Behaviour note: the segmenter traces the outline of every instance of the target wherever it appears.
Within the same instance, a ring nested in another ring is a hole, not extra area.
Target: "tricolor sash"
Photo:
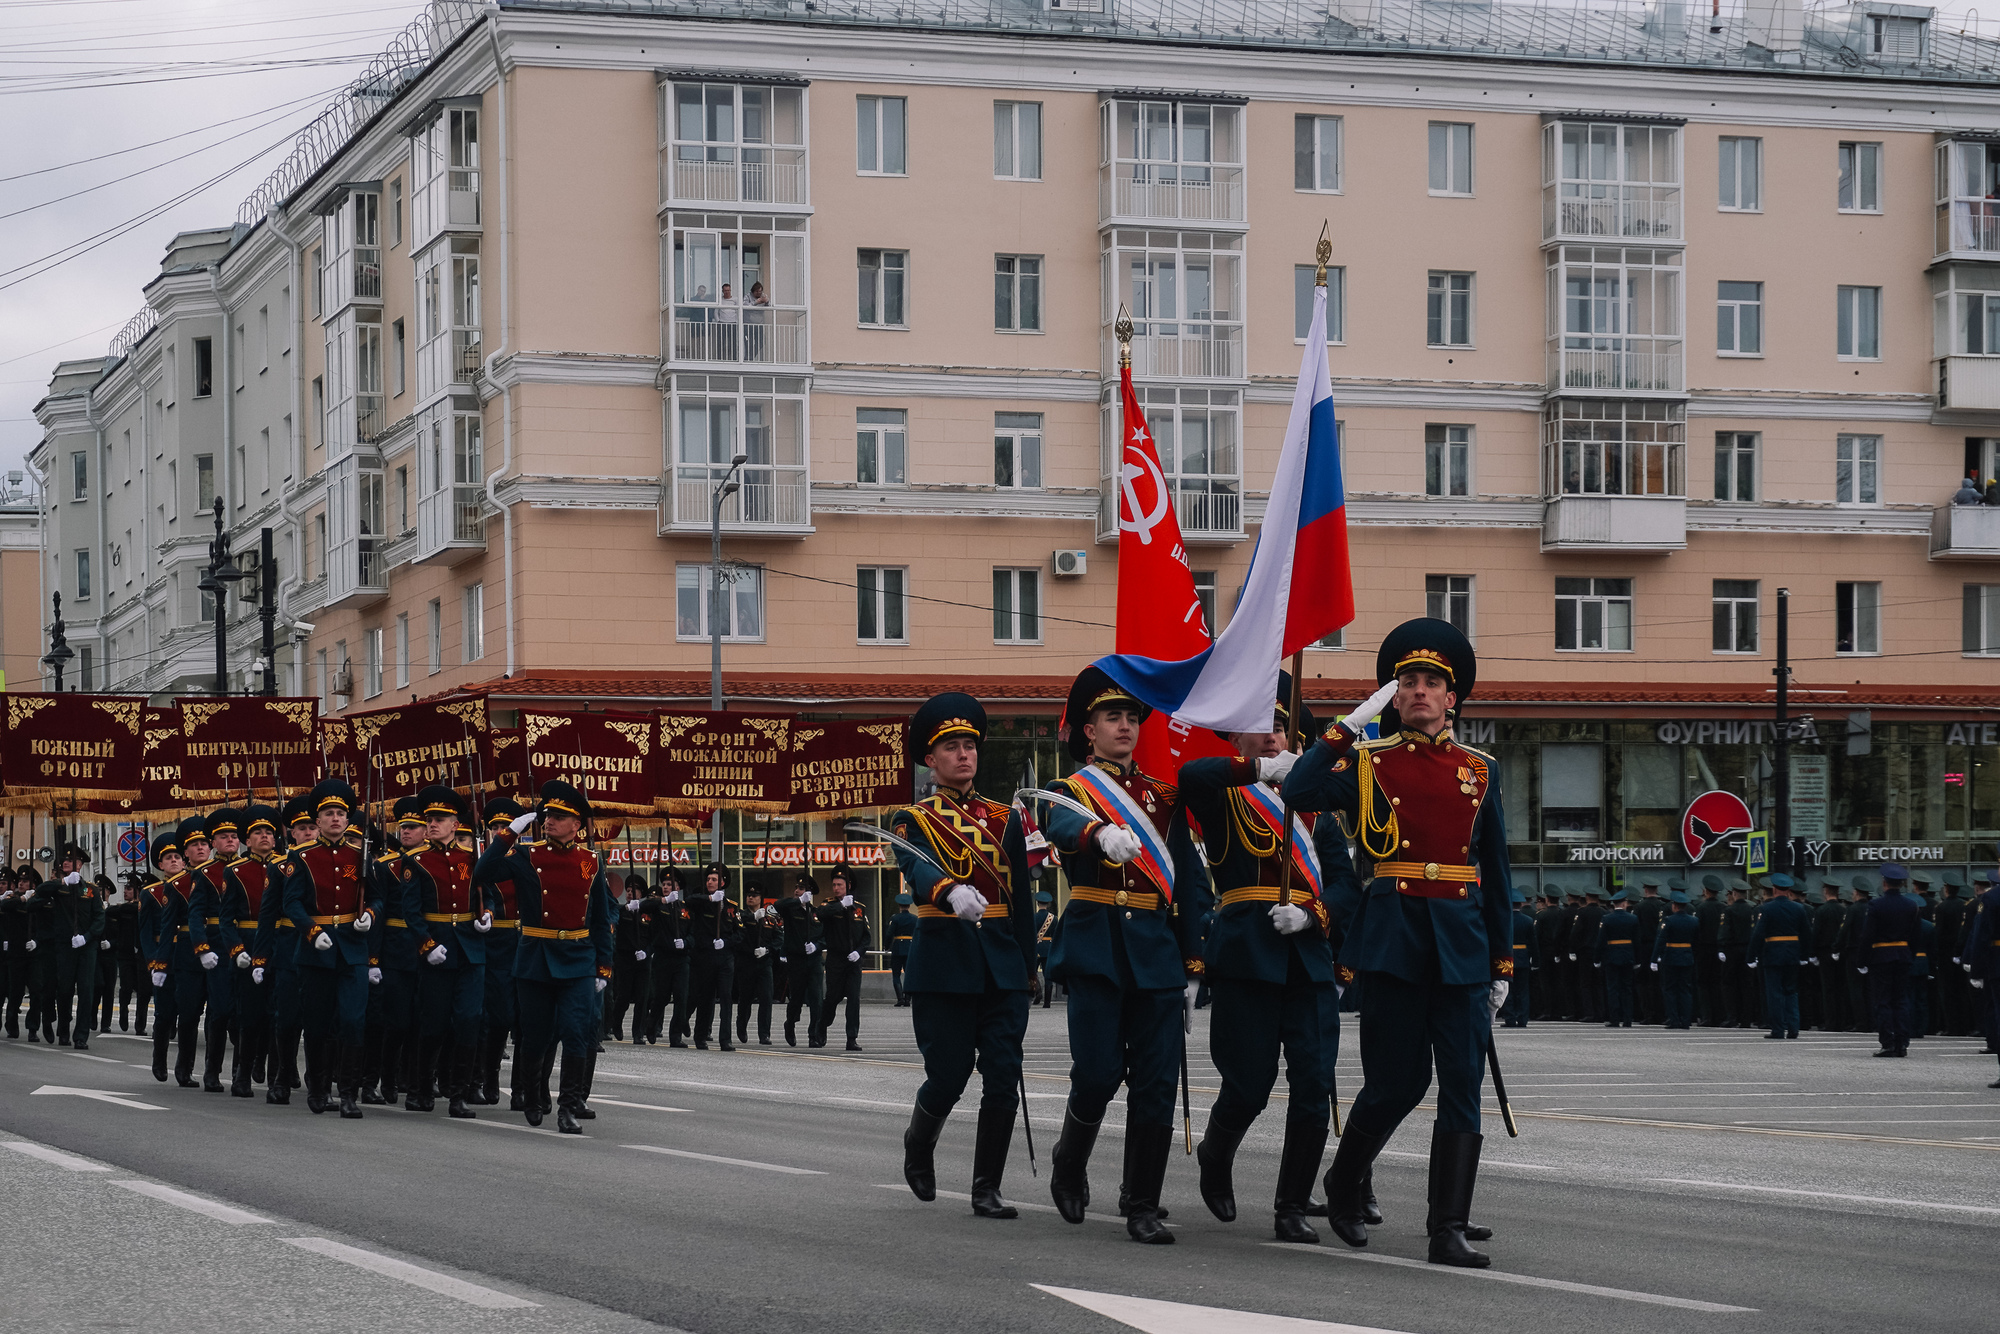
[[[1173,863],[1164,838],[1143,809],[1127,790],[1094,765],[1087,765],[1066,780],[1110,823],[1127,829],[1139,838],[1141,845],[1140,855],[1129,863],[1157,885],[1169,904],[1173,895]]]
[[[1313,898],[1322,896],[1322,873],[1312,837],[1301,819],[1293,815],[1291,845],[1293,866],[1302,877]],[[1264,827],[1282,842],[1284,825],[1284,807],[1278,797],[1265,783],[1255,782],[1238,789],[1245,795],[1253,813]]]

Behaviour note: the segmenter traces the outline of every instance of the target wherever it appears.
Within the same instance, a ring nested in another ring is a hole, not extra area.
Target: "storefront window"
[[[1604,787],[1604,753],[1602,745],[1573,743],[1544,744],[1541,749],[1541,797],[1544,837],[1550,841],[1598,842],[1602,828],[1602,799]]]
[[[1682,775],[1679,747],[1629,742],[1613,749],[1613,763],[1617,770],[1617,790],[1620,808],[1616,825],[1619,839],[1632,842],[1662,842],[1677,836],[1682,799]]]

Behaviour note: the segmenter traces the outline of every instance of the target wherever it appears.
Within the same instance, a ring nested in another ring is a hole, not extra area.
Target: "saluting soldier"
[[[1797,1039],[1800,1030],[1799,971],[1805,952],[1810,920],[1806,908],[1791,897],[1796,884],[1787,874],[1771,874],[1767,882],[1772,892],[1758,914],[1747,951],[1747,967],[1761,972],[1764,980],[1766,1021],[1770,1028],[1767,1039]]]
[[[611,890],[597,854],[577,841],[590,819],[590,804],[572,784],[553,779],[542,786],[540,800],[543,840],[520,838],[537,817],[531,812],[516,817],[491,840],[474,873],[485,884],[504,877],[513,881],[521,922],[515,965],[521,1034],[515,1068],[522,1072],[523,1115],[532,1127],[542,1122],[546,1054],[555,1043],[563,1050],[556,1127],[561,1133],[579,1134],[594,1032],[593,999],[607,988],[612,972]]]
[[[483,878],[475,861],[473,884],[484,892],[496,915],[485,938],[487,961],[485,972],[478,1088],[475,1096],[467,1100],[483,1105],[498,1105],[499,1068],[516,1015],[513,969],[519,938],[517,898],[513,882],[500,870],[490,869]],[[484,826],[489,840],[523,812],[517,802],[501,795],[484,803]],[[512,1110],[521,1110],[516,1080]]]
[[[744,904],[744,928],[738,945],[736,1022],[738,1043],[747,1045],[753,1006],[757,1024],[759,1045],[771,1046],[772,1009],[775,991],[774,977],[775,957],[781,934],[775,909],[767,905],[761,891],[746,888]]]
[[[1492,1015],[1505,1001],[1514,966],[1511,950],[1511,882],[1496,767],[1489,756],[1458,744],[1451,735],[1451,718],[1475,687],[1476,657],[1465,636],[1445,621],[1419,617],[1392,630],[1377,655],[1378,692],[1313,745],[1284,783],[1284,797],[1295,809],[1339,812],[1356,832],[1362,859],[1372,864],[1367,888],[1348,863],[1344,839],[1322,840],[1335,921],[1346,928],[1340,962],[1361,976],[1363,1083],[1325,1181],[1330,1225],[1350,1246],[1367,1244],[1365,1185],[1373,1159],[1429,1089],[1435,1065],[1437,1115],[1430,1148],[1429,1259],[1434,1263],[1483,1268],[1490,1258],[1468,1245],[1469,1212],[1482,1144],[1479,1093]],[[1363,743],[1362,728],[1380,714],[1382,738]]]
[[[425,1095],[421,1110],[431,1111],[429,1091],[435,1080],[449,1097],[448,1115],[464,1120],[475,1117],[467,1101],[475,1086],[475,1064],[485,989],[486,940],[496,916],[486,889],[472,886],[473,856],[456,844],[462,807],[457,793],[449,787],[431,786],[417,794],[425,829],[422,843],[404,856],[401,907],[419,959],[417,1008],[420,1043],[415,1084]]]
[[[173,938],[171,909],[176,897],[169,884],[184,871],[178,826],[168,826],[155,832],[151,840],[150,857],[159,877],[145,887],[140,902],[139,937],[154,1003],[154,1036],[152,1072],[157,1082],[167,1080],[167,1045],[177,1036],[177,1017],[173,987],[168,986]]]
[[[89,855],[74,842],[64,847],[60,875],[40,887],[49,903],[54,938],[44,947],[50,950],[58,1041],[68,1041],[78,1050],[86,1050],[93,1021],[97,947],[104,928],[105,904],[95,885],[83,876]]]
[[[819,1018],[824,1002],[824,933],[813,905],[819,886],[811,874],[801,874],[778,908],[788,972],[784,1035],[788,1045],[796,1047],[796,1026],[802,1006],[806,1011],[809,1047],[822,1047],[825,1041]]]
[[[846,1051],[862,1052],[858,1039],[863,956],[870,945],[869,930],[864,908],[853,892],[853,875],[844,862],[831,871],[827,901],[817,909],[825,939],[826,974],[824,1008],[820,1023],[820,1046],[828,1040],[832,1022],[843,1000],[846,1004]]]
[[[1170,1244],[1175,1238],[1161,1220],[1160,1197],[1173,1135],[1172,1117],[1177,1075],[1203,965],[1200,930],[1208,901],[1206,873],[1174,786],[1140,771],[1131,759],[1149,709],[1094,665],[1077,676],[1069,693],[1062,724],[1063,740],[1083,769],[1050,785],[1093,813],[1089,819],[1067,805],[1044,802],[1036,821],[1061,856],[1072,886],[1069,902],[1055,929],[1049,974],[1066,988],[1072,1068],[1062,1130],[1052,1154],[1051,1195],[1065,1221],[1082,1224],[1090,1198],[1087,1168],[1107,1108],[1123,1077],[1127,1092],[1124,1174],[1119,1203],[1132,1239],[1145,1244]]]
[[[1283,1145],[1274,1195],[1274,1234],[1279,1241],[1318,1244],[1318,1234],[1306,1220],[1325,1147],[1339,1038],[1335,927],[1322,897],[1325,876],[1309,818],[1289,815],[1276,790],[1298,758],[1290,746],[1292,677],[1280,672],[1272,730],[1223,736],[1237,751],[1235,757],[1203,757],[1180,767],[1176,786],[1190,816],[1200,827],[1217,905],[1206,932],[1203,976],[1212,994],[1210,1052],[1222,1084],[1197,1152],[1202,1200],[1219,1220],[1233,1223],[1237,1213],[1232,1167],[1240,1142],[1267,1105],[1284,1058],[1288,1090]],[[1313,735],[1312,717],[1301,709],[1300,735]],[[1182,912],[1195,902],[1183,886]]]
[[[634,873],[624,876],[624,898],[618,905],[614,928],[614,980],[608,991],[612,1003],[606,1007],[602,1035],[622,1040],[625,1013],[630,1009],[633,1016],[632,1045],[645,1045],[644,1022],[649,1012],[651,961],[656,949],[658,899],[648,896],[643,878]]]
[[[1699,923],[1688,908],[1688,897],[1684,890],[1673,890],[1669,896],[1670,912],[1662,921],[1648,970],[1657,975],[1662,988],[1666,1028],[1670,1030],[1690,1030],[1694,1020],[1694,982]]]
[[[892,983],[898,1007],[906,1006],[907,1000],[903,977],[919,920],[911,910],[914,900],[911,894],[906,891],[898,894],[896,900],[897,912],[893,914],[888,925],[889,937],[888,941]]]
[[[315,840],[294,850],[285,884],[284,912],[299,932],[300,1006],[306,1046],[307,1104],[316,1115],[330,1107],[332,1086],[338,1081],[340,1117],[358,1120],[363,1114],[358,1104],[371,962],[370,933],[384,916],[379,887],[364,877],[360,854],[345,838],[356,797],[347,781],[333,777],[316,785],[308,796],[315,822]]]
[[[999,1194],[1018,1107],[1033,960],[1032,909],[1022,876],[1021,828],[1010,807],[984,799],[973,787],[987,719],[982,705],[970,695],[952,692],[935,696],[916,711],[909,730],[909,753],[931,768],[938,784],[932,795],[892,817],[894,832],[925,855],[897,847],[898,865],[916,903],[916,935],[907,969],[913,1029],[926,1071],[904,1137],[906,1182],[920,1201],[936,1198],[934,1149],[942,1128],[977,1066],[983,1082],[975,1141],[971,1192],[974,1215],[1004,1220],[1019,1215]]]

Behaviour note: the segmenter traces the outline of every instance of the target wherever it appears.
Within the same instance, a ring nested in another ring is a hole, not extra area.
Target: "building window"
[[[436,675],[442,671],[442,614],[441,599],[431,599],[427,607],[427,633],[428,647],[427,664],[429,674]]]
[[[865,249],[858,251],[859,304],[857,321],[864,326],[907,327],[906,298],[907,294],[908,254],[904,251]]]
[[[1868,18],[1871,53],[1898,60],[1913,61],[1921,59],[1923,52],[1926,17],[1889,17],[1872,15]]]
[[[993,621],[995,642],[1028,644],[1040,642],[1040,571],[1036,569],[994,569],[993,574]]]
[[[312,415],[309,421],[320,423],[321,437],[320,445],[324,443],[325,401],[324,376],[315,376],[311,382],[312,396]]]
[[[1032,102],[995,101],[994,106],[994,176],[999,179],[1037,181],[1042,178],[1042,147],[1041,104]]]
[[[906,623],[907,601],[906,585],[907,571],[900,567],[862,567],[857,570],[857,639],[864,643],[907,643]]]
[[[392,340],[394,387],[394,396],[401,396],[407,388],[407,343],[405,321],[400,318],[392,322]]]
[[[1313,311],[1316,265],[1299,265],[1294,268],[1295,281],[1294,286],[1295,342],[1303,342],[1308,335]],[[1327,340],[1329,344],[1344,342],[1345,268],[1330,265],[1327,270]]]
[[[1712,596],[1712,649],[1718,653],[1756,653],[1758,645],[1758,622],[1759,586],[1756,580],[1714,580]]]
[[[857,101],[857,171],[862,174],[889,175],[906,175],[906,99],[898,97],[858,96]]]
[[[1837,288],[1837,354],[1841,359],[1875,360],[1880,358],[1880,287],[1842,286]]]
[[[1838,145],[1839,180],[1837,197],[1839,210],[1845,212],[1879,213],[1881,209],[1881,157],[1882,147],[1881,143],[1843,142]]]
[[[1428,127],[1429,141],[1429,193],[1433,195],[1465,196],[1473,193],[1473,127],[1469,124],[1431,122]]]
[[[907,410],[865,409],[857,410],[856,481],[862,485],[899,486],[907,483]]]
[[[1838,654],[1871,655],[1880,654],[1880,584],[1872,582],[1841,582],[1836,584],[1836,650]]]
[[[1427,424],[1425,429],[1426,496],[1465,496],[1471,494],[1470,481],[1472,440],[1471,426]]]
[[[1616,400],[1565,398],[1548,403],[1544,410],[1545,495],[1635,495],[1684,496],[1685,413],[1683,404],[1653,400]]]
[[[756,642],[764,638],[764,569],[759,566],[729,563],[722,568],[720,596],[716,598],[710,580],[709,564],[677,564],[677,639],[693,641],[709,641],[713,626],[719,627],[723,641]]]
[[[213,454],[202,454],[195,456],[197,495],[197,509],[205,514],[212,509],[216,496]]]
[[[1311,647],[1324,650],[1345,650],[1345,626],[1315,642]]]
[[[1750,503],[1756,501],[1756,458],[1759,435],[1751,432],[1719,432],[1716,436],[1714,498],[1719,501]]]
[[[194,398],[209,397],[213,391],[213,348],[211,338],[193,338]]]
[[[1963,652],[1967,654],[1988,655],[2000,654],[2000,585],[1980,585],[1968,584],[1963,586]]]
[[[994,438],[994,484],[999,487],[1027,489],[1038,489],[1043,485],[1042,462],[1043,446],[1041,413],[995,413]]]
[[[88,455],[84,452],[72,452],[71,459],[72,484],[71,488],[73,501],[82,501],[88,499]]]
[[[1844,435],[1837,436],[1836,455],[1836,502],[1842,504],[1871,505],[1880,504],[1880,471],[1881,437],[1869,435]]]
[[[1719,209],[1727,211],[1761,212],[1761,138],[1724,137],[1719,140]]]
[[[1342,188],[1342,141],[1343,117],[1333,116],[1299,115],[1295,117],[1295,148],[1294,157],[1295,191],[1340,192]]]
[[[1432,346],[1468,346],[1472,343],[1473,313],[1472,298],[1474,274],[1467,272],[1432,271],[1428,276],[1427,297],[1427,343]]]
[[[1180,389],[1146,386],[1135,390],[1156,447],[1182,532],[1236,534],[1242,533],[1240,437],[1240,389]],[[1116,385],[1105,388],[1100,398],[1100,534],[1116,534],[1118,478],[1123,459],[1126,429]]]
[[[407,613],[399,613],[396,618],[394,647],[395,667],[395,682],[399,689],[408,687],[410,683],[410,651],[409,618]]]
[[[1718,286],[1717,331],[1717,351],[1722,354],[1740,356],[1758,356],[1762,354],[1761,340],[1763,283],[1759,282],[1719,281]]]
[[[1195,591],[1201,610],[1204,630],[1213,641],[1217,633],[1216,609],[1217,572],[1213,570],[1193,570],[1192,574]]]
[[[1633,645],[1632,626],[1632,579],[1579,578],[1557,578],[1556,583],[1556,649],[1567,651],[1631,651]]]
[[[74,552],[75,562],[75,596],[78,601],[87,601],[92,597],[91,554],[88,549],[79,549]]]
[[[95,690],[93,645],[83,643],[78,649],[79,685],[82,691],[89,692]]]
[[[996,331],[1040,332],[1042,328],[1042,280],[1043,260],[1041,256],[996,255],[995,260],[994,316]]]
[[[1446,621],[1470,639],[1473,634],[1473,575],[1427,575],[1425,580],[1426,588],[1426,616]]]
[[[463,624],[464,662],[471,663],[483,659],[485,630],[483,595],[483,582],[469,585],[463,591]]]
[[[383,692],[384,631],[381,627],[373,627],[364,631],[364,698],[375,698]]]
[[[388,183],[390,235],[390,245],[392,249],[403,242],[403,184],[401,178],[393,178]]]

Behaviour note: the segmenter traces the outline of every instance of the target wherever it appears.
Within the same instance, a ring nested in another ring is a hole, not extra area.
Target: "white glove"
[[[1277,904],[1272,906],[1269,914],[1274,926],[1282,936],[1296,933],[1304,929],[1310,920],[1308,915],[1303,909],[1291,904]]]
[[[955,915],[962,921],[978,921],[983,917],[986,901],[977,890],[968,885],[961,884],[953,887],[947,895],[947,902]]]
[[[721,951],[724,947],[725,943],[722,939],[718,938],[712,942],[714,950]]]
[[[1836,952],[1833,952],[1830,957],[1837,963],[1840,959],[1840,954]]]
[[[1601,963],[1593,963],[1593,968],[1599,969],[1603,968]]]
[[[676,938],[673,943],[676,950],[684,950],[686,942],[684,938]]]
[[[608,984],[606,980],[598,977],[595,981],[595,991],[600,994],[605,990]]]
[[[1964,963],[1960,965],[1966,973],[1970,974],[1972,970],[1972,965],[1968,963]]]
[[[722,890],[718,890],[709,894],[708,897],[711,902],[720,903],[725,901],[726,895],[726,891]]]
[[[1722,952],[1718,952],[1718,960],[1726,962],[1727,958],[1726,953]]]
[[[314,937],[314,945],[315,949],[323,951],[333,948],[333,941],[330,933],[322,930]]]
[[[813,902],[813,895],[811,891],[802,891],[798,896],[799,902],[808,907],[812,906]]]
[[[535,817],[533,813],[529,812],[521,815],[509,822],[509,830],[517,836],[524,832],[533,824]]]
[[[353,924],[353,928],[357,934],[366,934],[371,930],[374,923],[371,911],[364,909],[356,918]]]
[[[101,950],[108,950],[111,946],[111,942],[107,940],[100,940],[99,945]]]
[[[253,966],[253,962],[247,953],[240,953],[236,955],[236,966],[240,969],[246,969]]]
[[[26,940],[26,947],[27,951],[32,952],[37,950],[38,942],[32,939]]]
[[[1976,989],[1984,989],[1986,984],[1984,979],[1976,978],[1970,979],[1970,985]]]
[[[489,910],[476,917],[472,925],[476,932],[483,934],[490,931],[494,920],[491,911]]]
[[[263,966],[253,966],[251,972],[253,984],[262,985],[264,981],[265,970]]]
[[[156,988],[160,988],[164,986],[167,974],[164,970],[152,970],[151,975],[152,985]]]
[[[1139,856],[1143,846],[1138,836],[1122,826],[1107,825],[1098,830],[1097,841],[1104,859],[1114,864],[1122,865]]]
[[[669,892],[665,897],[664,902],[669,903],[674,903],[679,902],[681,898],[680,890],[676,889]]]
[[[807,942],[804,947],[805,953],[809,956],[817,952],[817,945],[813,942]]]
[[[634,956],[635,962],[644,962],[648,956],[646,951],[642,950],[634,950]]]
[[[1577,961],[1577,955],[1571,952],[1568,956],[1569,961],[1573,962]]]
[[[844,908],[852,908],[854,903],[853,895],[849,894],[843,896],[840,901],[840,905]]]
[[[443,945],[435,945],[425,956],[426,962],[434,966],[443,964],[447,957],[447,951]]]
[[[79,872],[71,872],[63,877],[62,883],[68,886],[73,886],[81,883],[83,878]]]
[[[22,900],[24,903],[32,900],[35,896],[36,890],[32,887],[22,893]]]
[[[1748,969],[1755,970],[1758,966],[1758,961],[1750,961],[1747,965]]]
[[[753,912],[753,917],[758,920],[763,920],[767,915],[770,910],[766,907],[761,907]]]
[[[1186,984],[1184,991],[1183,1018],[1184,1033],[1191,1034],[1193,1030],[1193,1020],[1200,983],[1191,981]]]
[[[753,957],[757,959],[762,959],[766,957],[769,952],[767,947],[757,947],[753,952]]]
[[[847,959],[849,963],[859,962],[861,957],[860,952],[853,951],[848,954]]]
[[[1866,975],[1868,971],[1867,967],[1857,967],[1857,973],[1860,975]]]
[[[1256,762],[1258,780],[1269,783],[1281,783],[1289,773],[1299,758],[1295,752],[1287,751],[1275,756],[1259,758]]]
[[[371,966],[368,971],[368,979],[371,985],[380,984],[382,980],[382,972],[380,968]]]
[[[219,965],[219,956],[211,950],[202,953],[199,957],[203,970],[212,970]]]
[[[1392,680],[1381,687],[1353,711],[1341,720],[1342,725],[1352,734],[1359,737],[1368,723],[1376,719],[1397,693],[1399,683]]]
[[[1496,1016],[1507,1000],[1511,985],[1507,980],[1497,980],[1492,983],[1489,993],[1488,1005],[1489,1009],[1489,1020]]]
[[[1654,962],[1649,965],[1650,971],[1658,973],[1660,965],[1656,962]]]
[[[87,943],[85,935],[77,934],[71,938],[71,948],[81,948]]]

